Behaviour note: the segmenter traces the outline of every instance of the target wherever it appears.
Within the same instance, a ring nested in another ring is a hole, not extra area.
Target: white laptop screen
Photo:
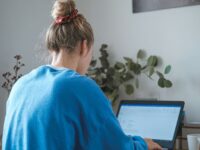
[[[174,134],[178,120],[181,109],[181,107],[177,105],[153,105],[147,104],[149,105],[141,104],[122,104],[120,108],[118,115],[118,119],[121,126],[123,130],[127,135],[136,136],[140,136],[144,138],[158,139],[161,140],[167,140],[169,141],[173,139]]]

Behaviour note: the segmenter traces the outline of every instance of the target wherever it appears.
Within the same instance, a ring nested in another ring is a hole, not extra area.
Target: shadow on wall
[[[3,126],[5,114],[6,108],[7,94],[6,92],[3,92],[3,90],[0,90],[0,137],[2,134],[3,130]]]
[[[0,137],[0,150],[2,149],[2,137]]]

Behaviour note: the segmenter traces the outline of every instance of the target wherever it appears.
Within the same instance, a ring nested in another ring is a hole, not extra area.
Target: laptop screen
[[[144,104],[122,104],[119,110],[118,115],[118,119],[121,126],[123,130],[127,135],[136,136],[140,136],[144,138],[148,138],[155,139],[171,141],[173,138],[176,128],[180,112],[181,112],[181,106],[179,105],[164,105]]]

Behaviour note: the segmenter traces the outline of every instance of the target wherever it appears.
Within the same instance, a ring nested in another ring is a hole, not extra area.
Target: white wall
[[[26,65],[22,71],[25,73],[31,70],[35,67],[42,63],[42,60],[40,59],[43,48],[40,47],[43,41],[42,39],[42,35],[47,28],[51,20],[50,13],[52,5],[52,0],[19,0],[15,1],[11,0],[1,0],[0,3],[0,83],[2,86],[3,79],[1,76],[2,73],[11,70],[15,62],[14,61],[13,56],[17,54],[21,54],[24,58],[23,57],[23,61]],[[5,109],[5,104],[7,97],[7,93],[0,87],[0,134],[1,136]]]
[[[185,7],[144,13],[132,14],[132,0],[83,0],[77,0],[81,12],[85,14],[93,26],[95,33],[95,51],[99,48],[102,43],[107,43],[110,47],[110,53],[112,53],[112,60],[122,59],[122,56],[126,56],[135,57],[138,49],[146,49],[148,54],[155,54],[162,57],[165,64],[169,63],[173,66],[173,70],[168,77],[173,81],[174,85],[172,89],[161,89],[157,87],[156,82],[150,81],[143,77],[139,80],[142,82],[139,90],[137,90],[134,96],[128,97],[122,94],[121,98],[156,98],[164,100],[183,100],[187,103],[185,107],[186,113],[186,118],[187,122],[200,121],[200,66],[199,68],[200,60],[200,6]]]

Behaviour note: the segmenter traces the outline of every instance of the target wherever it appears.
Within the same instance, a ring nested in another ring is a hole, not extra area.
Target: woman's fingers
[[[159,144],[155,143],[152,139],[145,139],[146,142],[148,147],[148,150],[162,150],[162,148]]]

